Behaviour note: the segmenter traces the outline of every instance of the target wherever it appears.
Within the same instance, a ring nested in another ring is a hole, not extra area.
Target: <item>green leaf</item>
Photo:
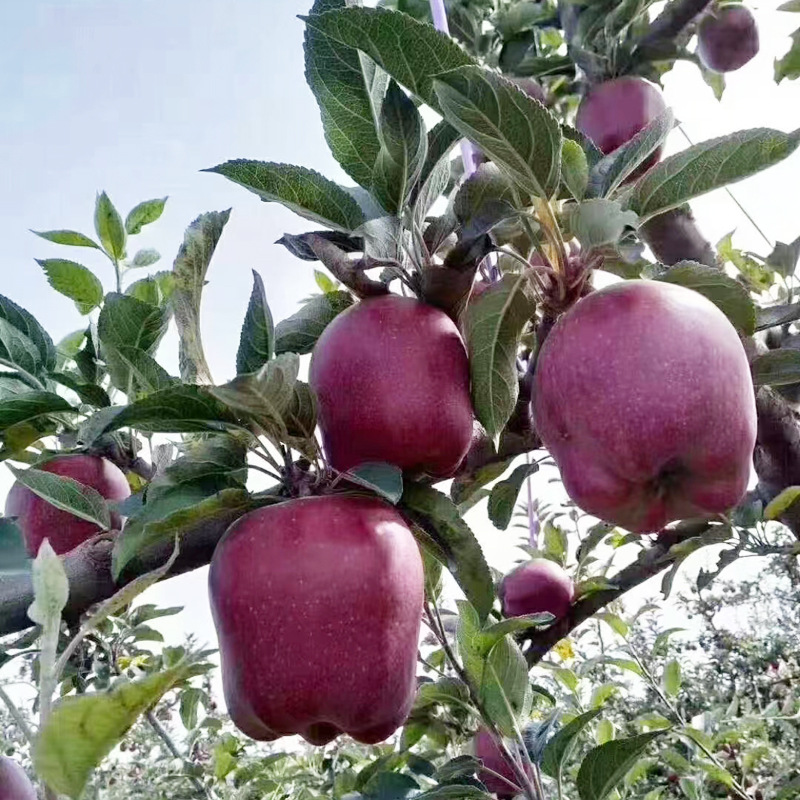
[[[72,246],[87,247],[97,249],[102,249],[96,242],[89,237],[77,231],[65,230],[54,230],[52,231],[30,231],[34,234],[48,241],[58,244]]]
[[[241,334],[236,364],[237,374],[255,372],[274,356],[275,332],[272,316],[266,297],[263,281],[258,273],[253,269],[253,287]]]
[[[198,720],[198,710],[200,703],[206,699],[207,695],[203,690],[193,687],[189,687],[182,690],[180,694],[180,704],[179,711],[182,723],[187,731],[191,731],[197,726]]]
[[[353,297],[346,291],[334,291],[318,296],[314,296],[298,311],[290,317],[278,323],[275,330],[275,350],[277,354],[292,352],[303,355],[311,352],[316,342],[326,327],[339,314],[353,304]]]
[[[554,779],[559,780],[565,763],[575,748],[578,736],[586,727],[592,721],[602,713],[602,709],[598,708],[582,714],[578,716],[556,733],[548,743],[544,750],[541,763],[541,769],[545,774]]]
[[[477,419],[492,438],[499,434],[511,415],[518,397],[517,350],[519,339],[528,320],[533,316],[535,309],[527,277],[523,275],[506,275],[481,295],[477,301],[469,304],[464,320],[465,337],[469,352],[473,403]]]
[[[610,720],[604,719],[599,722],[597,727],[596,740],[598,744],[604,744],[614,739],[614,725]]]
[[[401,506],[414,522],[433,538],[446,558],[444,565],[451,572],[467,598],[475,608],[480,619],[485,620],[494,602],[494,589],[491,574],[478,541],[459,513],[457,508],[447,496],[431,487],[405,480]]]
[[[340,284],[324,272],[314,269],[314,280],[320,290],[325,294],[334,293],[337,291]]]
[[[753,360],[751,365],[754,382],[758,385],[778,386],[795,384],[800,381],[800,350],[786,348],[769,351],[758,356]]]
[[[787,277],[794,274],[800,258],[800,236],[792,242],[788,244],[781,242],[776,242],[775,246],[771,254],[767,257],[766,264],[773,268],[783,276]]]
[[[99,407],[110,406],[110,401],[108,395],[104,389],[96,384],[84,382],[77,373],[52,372],[49,376],[50,379],[70,389],[78,395],[82,402]]]
[[[31,344],[33,351],[29,357],[35,369],[26,371],[35,372],[39,369],[50,370],[54,369],[56,364],[56,350],[51,338],[44,329],[30,313],[0,294],[0,358],[16,362],[10,355],[15,352],[28,352]],[[18,345],[12,341],[22,335],[24,342]],[[16,329],[13,336],[10,328]]]
[[[312,461],[319,456],[318,445],[315,438],[315,432],[317,420],[317,408],[316,397],[308,384],[299,380],[294,383],[293,398],[284,415],[288,436],[286,443],[291,447],[298,450]]]
[[[595,164],[589,177],[589,197],[606,198],[626,180],[665,140],[675,124],[675,120],[671,109],[666,109],[631,139]]]
[[[480,687],[480,695],[483,707],[490,720],[507,736],[513,736],[520,725],[529,716],[532,697],[528,675],[528,666],[520,647],[511,636],[504,636],[493,646],[488,655]]]
[[[512,184],[493,162],[488,162],[479,166],[475,172],[460,185],[453,202],[453,212],[464,230],[463,235],[469,237],[478,237],[498,223],[517,215],[514,205],[514,189]]]
[[[427,155],[420,174],[420,183],[427,181],[438,167],[444,162],[448,165],[447,171],[449,176],[449,157],[452,150],[461,137],[458,131],[445,120],[440,120],[427,134]]]
[[[528,477],[538,471],[538,463],[519,465],[507,479],[499,482],[492,488],[488,504],[488,515],[495,527],[504,531],[510,523],[520,490]]]
[[[800,131],[789,134],[774,130],[762,128],[743,131],[692,146],[681,152],[667,158],[650,170],[636,182],[628,206],[639,215],[641,224],[656,215],[677,207],[693,198],[747,177],[778,163],[790,155],[800,145]]]
[[[151,223],[159,219],[163,212],[165,204],[168,198],[164,198],[147,200],[136,205],[128,214],[125,221],[125,229],[128,235],[134,235],[139,234],[143,226]]]
[[[790,80],[795,80],[800,77],[800,29],[791,34],[791,44],[789,49],[784,56],[774,61],[774,79],[776,83],[780,83],[784,78]]]
[[[589,179],[588,162],[584,151],[580,144],[570,139],[564,139],[562,144],[561,163],[561,178],[568,191],[577,202],[583,200],[586,192]]]
[[[140,351],[146,356],[154,352],[166,332],[169,320],[166,310],[124,294],[108,293],[98,319],[97,331],[101,346],[101,351],[107,366],[113,384],[131,398],[138,390],[137,377],[129,362],[131,352]]]
[[[14,520],[6,517],[0,517],[0,581],[5,577],[22,574],[27,574],[31,572],[31,560],[28,554],[23,534],[21,530]]]
[[[800,486],[789,486],[781,491],[764,509],[763,516],[765,520],[777,520],[789,510],[800,497]]]
[[[319,105],[325,137],[332,154],[349,176],[366,189],[372,184],[373,169],[381,148],[375,125],[388,78],[370,59],[362,55],[354,48],[343,44],[308,26],[305,33],[305,69],[306,79]],[[346,0],[316,0],[309,13],[315,15],[348,6]]]
[[[611,741],[592,749],[584,758],[579,769],[576,782],[581,800],[603,800],[624,778],[627,773],[652,741],[662,735],[663,731],[655,731],[628,738]]]
[[[184,239],[174,263],[172,273],[174,282],[170,299],[179,333],[179,361],[180,375],[185,382],[212,382],[211,376],[203,350],[200,327],[200,305],[207,272],[216,247],[230,216],[230,209],[220,212],[208,212],[197,217],[185,231]]]
[[[176,383],[176,379],[170,376],[158,363],[154,358],[145,351],[136,347],[123,345],[105,345],[103,351],[113,381],[117,385],[117,379],[125,381],[124,390],[129,398],[144,394],[151,393],[171,386]]]
[[[102,410],[102,415],[96,414],[102,423],[92,431],[94,438],[88,437],[86,444],[90,444],[102,434],[125,427],[134,427],[143,432],[180,433],[212,431],[219,431],[238,424],[229,410],[212,396],[207,388],[191,385],[178,385],[151,394],[125,407],[117,406]]]
[[[54,709],[36,741],[33,758],[37,774],[55,791],[67,795],[74,800],[78,800],[90,777],[91,773],[124,737],[141,714],[150,708],[167,692],[193,675],[191,661],[183,661],[171,668],[135,681],[119,683],[108,693],[87,694],[63,699]]]
[[[681,685],[682,677],[680,663],[674,659],[667,662],[664,668],[663,679],[664,692],[670,697],[674,697],[679,693]]]
[[[76,409],[62,397],[55,393],[39,391],[29,391],[29,392],[8,398],[0,401],[0,431],[4,431],[12,426],[50,414],[68,412],[77,413]]]
[[[42,544],[32,566],[32,580],[34,600],[27,612],[31,621],[57,634],[62,612],[66,605],[69,595],[69,582],[62,562],[46,539]],[[47,669],[52,668],[52,660],[46,658],[40,651],[40,658],[43,664],[48,660]],[[55,656],[55,641],[50,656]],[[46,646],[43,642],[42,649]]]
[[[783,304],[771,306],[764,308],[758,308],[756,312],[756,323],[755,330],[759,331],[778,326],[800,319],[800,303],[795,304]]]
[[[622,638],[626,639],[630,631],[630,627],[622,618],[615,614],[608,612],[597,613],[596,617],[604,622],[616,633]]]
[[[666,653],[668,641],[672,635],[685,631],[687,629],[681,628],[671,628],[659,633],[656,638],[652,650],[652,655],[655,656]]]
[[[116,580],[128,564],[149,548],[189,532],[201,525],[209,529],[225,530],[234,521],[253,507],[249,494],[242,488],[231,487],[216,491],[216,485],[199,481],[173,486],[158,494],[154,501],[146,503],[141,513],[129,520],[115,542],[112,557],[112,574]]]
[[[128,264],[128,268],[141,268],[149,266],[159,261],[161,257],[159,252],[151,248],[146,249],[141,249],[136,252],[131,260]]]
[[[337,184],[311,169],[291,165],[242,159],[227,161],[205,171],[221,175],[255,193],[265,202],[278,202],[300,216],[327,227],[346,232],[352,231],[364,223],[365,219],[360,207],[350,194]]]
[[[521,191],[527,197],[552,197],[559,186],[562,136],[558,121],[544,106],[498,74],[475,66],[464,66],[438,76],[433,84],[444,118],[463,135],[475,142]]]
[[[397,504],[402,496],[403,492],[403,486],[402,471],[394,465],[375,462],[377,463],[364,463],[348,471],[344,477],[351,482],[365,487],[378,494],[393,504]]]
[[[97,235],[106,252],[116,261],[122,260],[125,256],[126,238],[126,233],[121,217],[106,193],[102,192],[98,195],[96,200],[94,224]]]
[[[416,106],[395,81],[390,81],[381,107],[378,129],[381,146],[373,171],[372,193],[389,214],[399,215],[404,207],[419,176],[427,154],[427,139],[424,125]]]
[[[74,301],[81,314],[87,314],[99,305],[103,298],[103,290],[101,282],[89,269],[82,265],[72,261],[61,259],[36,260],[44,271],[52,288]]]
[[[108,530],[112,524],[106,500],[93,488],[68,477],[58,475],[33,467],[26,469],[19,469],[8,464],[8,467],[18,482],[55,507],[97,525],[103,530]]]
[[[247,476],[246,472],[247,447],[241,439],[226,433],[191,439],[184,444],[186,454],[165,469],[166,474],[174,484],[224,476],[244,485]]]
[[[299,369],[299,357],[291,352],[279,356],[266,364],[256,373],[241,375],[225,385],[210,388],[211,394],[231,409],[254,419],[270,433],[286,431],[285,412],[290,408]]]
[[[350,7],[304,18],[308,27],[325,35],[331,40],[361,50],[397,81],[426,103],[438,110],[436,96],[433,90],[433,77],[457,67],[476,63],[450,37],[435,30],[431,25],[419,22],[408,15],[382,9]]]
[[[421,793],[414,796],[416,800],[493,800],[493,796],[474,786],[463,784],[444,784]]]
[[[739,331],[746,336],[753,335],[756,323],[756,309],[749,293],[743,285],[719,269],[690,261],[681,261],[656,276],[656,280],[677,284],[697,291],[716,305]]]
[[[584,249],[588,249],[616,243],[620,240],[626,227],[635,227],[637,223],[637,216],[632,212],[623,210],[619,201],[604,199],[589,199],[569,208],[569,226],[572,233],[579,241]]]

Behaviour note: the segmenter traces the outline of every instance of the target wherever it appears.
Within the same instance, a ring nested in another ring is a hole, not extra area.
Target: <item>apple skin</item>
[[[576,115],[576,128],[591,140],[605,154],[611,153],[627,142],[668,108],[661,92],[656,86],[640,77],[626,76],[598,84],[591,88],[581,102]],[[660,147],[628,177],[628,182],[642,175],[659,161],[664,148]]]
[[[698,27],[698,55],[704,66],[713,71],[725,73],[737,70],[749,62],[759,52],[759,36],[756,21],[750,10],[743,6],[726,6],[704,16]]]
[[[686,288],[660,281],[626,280],[587,295],[560,318],[542,346],[534,379],[532,407],[537,432],[559,466],[567,494],[586,512],[636,533],[655,532],[673,520],[721,513],[736,505],[744,494],[750,474],[756,433],[755,399],[748,363],[739,335],[721,311],[702,295]]]
[[[416,661],[424,591],[422,560],[413,535],[396,509],[375,498],[336,495],[291,500],[251,512],[233,524],[216,549],[209,574],[210,601],[220,645],[224,694],[231,719],[247,736],[265,741],[296,733],[314,745],[323,745],[343,732],[366,744],[384,741],[406,720],[416,693]]]
[[[29,554],[34,558],[46,537],[57,554],[66,553],[102,531],[99,526],[57,508],[35,494],[20,483],[15,482],[8,495],[5,507],[5,516],[16,516],[18,524],[23,533]],[[112,462],[101,457],[83,454],[55,456],[37,467],[46,472],[73,479],[94,489],[107,500],[118,501],[126,499],[132,493],[124,473]],[[121,522],[120,515],[112,510],[111,517],[112,528],[119,529]]]
[[[511,766],[499,749],[493,737],[487,729],[481,728],[477,733],[473,740],[475,756],[480,759],[487,768],[509,780],[512,784],[517,785],[518,781]],[[519,794],[521,790],[515,791],[505,781],[490,773],[480,770],[477,777],[486,787],[488,791],[494,794],[501,800],[509,800]]]
[[[503,578],[499,592],[504,616],[513,617],[546,612],[554,615],[557,620],[566,616],[574,600],[575,590],[573,581],[563,568],[549,559],[537,558],[519,566]]]
[[[411,298],[388,295],[364,300],[339,315],[325,330],[314,348],[310,369],[310,384],[317,396],[319,426],[330,465],[343,472],[364,462],[387,462],[407,471],[444,478],[454,473],[470,445],[473,421],[467,352],[456,325],[443,311]]]
[[[0,800],[38,800],[36,790],[24,770],[14,761],[6,756],[0,756]]]

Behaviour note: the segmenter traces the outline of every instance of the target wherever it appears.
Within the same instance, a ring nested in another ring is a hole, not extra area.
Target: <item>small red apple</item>
[[[232,525],[214,552],[209,575],[210,600],[220,645],[224,694],[232,721],[247,735],[261,741],[299,733],[309,742],[320,746],[343,732],[368,745],[387,739],[405,720],[414,701],[417,651],[424,590],[422,561],[413,535],[396,509],[379,500],[360,496],[335,495],[291,500],[251,512]]]
[[[759,36],[756,21],[750,10],[741,5],[727,5],[704,16],[698,27],[698,54],[702,62],[708,69],[722,73],[734,71],[748,63],[759,51]]]
[[[503,578],[499,592],[504,616],[511,617],[540,613],[552,613],[558,620],[567,615],[574,599],[575,591],[573,580],[558,564],[546,558],[536,558],[518,567]]]
[[[598,84],[592,87],[580,103],[576,118],[576,128],[591,140],[606,155],[622,146],[665,111],[667,107],[660,90],[654,85],[639,77],[626,76]],[[629,180],[640,176],[658,162],[661,156],[661,147],[631,174]]]
[[[0,800],[37,800],[36,790],[25,772],[16,762],[6,756],[0,755]]]
[[[5,515],[16,518],[23,533],[29,554],[34,558],[46,537],[57,554],[66,553],[101,531],[96,524],[79,518],[52,505],[16,481],[6,499]],[[57,456],[36,467],[42,470],[57,475],[71,478],[94,489],[107,500],[120,501],[130,496],[131,490],[125,475],[115,464],[101,457],[82,454]],[[121,522],[119,513],[111,511],[112,528],[119,528]]]
[[[453,473],[467,451],[472,437],[473,415],[469,388],[470,380],[466,349],[454,322],[443,311],[414,299],[388,295],[364,300],[339,315],[325,330],[315,346],[310,369],[310,384],[318,399],[320,429],[330,465],[343,472],[364,462],[387,462],[409,471],[443,478]]]
[[[722,513],[736,505],[745,492],[750,475],[756,431],[755,399],[747,358],[736,330],[717,306],[695,291],[667,282],[634,280],[617,283],[583,297],[559,319],[541,349],[534,378],[532,408],[537,432],[559,466],[566,491],[584,511],[634,532],[653,532],[674,520]]]
[[[481,728],[473,739],[475,756],[481,760],[486,769],[479,771],[478,778],[486,787],[489,792],[493,793],[501,800],[509,800],[523,791],[518,785],[518,780],[510,764],[498,747],[496,742],[491,733],[485,728]]]

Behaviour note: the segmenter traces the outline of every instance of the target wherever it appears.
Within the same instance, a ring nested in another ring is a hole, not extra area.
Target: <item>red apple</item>
[[[698,27],[698,54],[702,62],[708,69],[723,73],[734,71],[748,63],[759,51],[759,37],[757,25],[752,13],[746,7],[739,5],[729,5],[718,9],[704,16]]]
[[[96,524],[79,518],[52,505],[16,481],[6,499],[5,516],[15,516],[23,533],[29,554],[34,558],[46,537],[57,554],[66,553],[102,531]],[[104,458],[82,454],[57,456],[36,467],[46,472],[73,479],[94,489],[105,498],[112,501],[124,500],[132,493],[125,475],[116,465]],[[112,528],[119,528],[121,521],[119,513],[111,511]]]
[[[475,754],[491,772],[484,770],[479,771],[478,778],[486,787],[489,792],[493,793],[501,800],[508,800],[521,793],[522,789],[518,787],[518,780],[510,764],[498,747],[491,733],[486,728],[480,728],[473,741]]]
[[[598,84],[592,87],[581,102],[576,115],[576,128],[591,140],[605,155],[613,152],[628,141],[666,110],[667,106],[659,89],[654,85],[639,77],[626,76]],[[631,174],[629,180],[640,176],[658,162],[661,156],[661,147]]]
[[[563,568],[551,560],[543,558],[536,558],[518,567],[503,578],[499,592],[504,616],[509,617],[540,613],[552,613],[558,620],[567,615],[574,599],[575,591],[573,581]]]
[[[417,650],[424,591],[422,562],[416,541],[397,510],[374,498],[336,495],[291,500],[249,513],[233,524],[213,555],[209,578],[210,600],[220,645],[224,694],[232,721],[247,735],[257,740],[269,740],[298,733],[312,744],[324,744],[343,732],[366,744],[386,740],[405,720],[414,700]]]
[[[29,778],[20,766],[10,758],[0,755],[0,800],[37,800],[37,793]]]
[[[466,350],[455,323],[442,311],[414,299],[388,295],[362,301],[339,315],[325,330],[314,348],[310,370],[310,383],[318,398],[319,424],[330,465],[343,472],[364,462],[388,462],[405,470],[443,477],[452,474],[466,453],[472,434],[473,414],[469,388],[470,378]]]
[[[746,355],[735,329],[720,310],[698,292],[666,282],[633,280],[617,283],[584,297],[558,320],[542,348],[535,373],[532,404],[536,430],[558,464],[567,493],[584,511],[634,532],[653,532],[674,520],[721,513],[738,504],[748,485],[756,432],[754,392]]]

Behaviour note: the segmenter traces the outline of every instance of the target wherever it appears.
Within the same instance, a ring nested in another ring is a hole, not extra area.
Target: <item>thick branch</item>
[[[70,588],[69,600],[64,611],[65,620],[77,619],[93,605],[111,597],[118,589],[138,576],[162,566],[169,559],[174,543],[170,540],[149,549],[137,559],[136,563],[122,578],[118,584],[114,582],[111,572],[112,551],[117,532],[94,537],[64,556],[63,561]],[[33,624],[26,613],[33,600],[33,589],[30,574],[0,578],[0,636],[30,628]],[[190,571],[209,563],[217,543],[233,519],[223,518],[188,531],[182,538],[180,553],[168,577]]]
[[[600,610],[632,589],[658,574],[682,557],[683,553],[670,551],[675,544],[700,535],[710,527],[708,522],[685,522],[673,529],[662,532],[655,544],[642,552],[637,560],[623,569],[608,582],[614,587],[591,593],[575,603],[566,617],[554,625],[530,636],[530,644],[525,654],[530,667],[536,665],[557,642],[569,635],[573,630]]]
[[[658,261],[663,264],[670,266],[684,260],[690,260],[713,267],[718,266],[714,250],[711,245],[700,232],[696,224],[691,210],[686,206],[659,215],[645,223],[639,231],[642,240],[648,245]]]
[[[661,42],[672,40],[677,36],[700,14],[710,5],[711,0],[671,0],[660,15],[653,21],[639,43],[639,48],[651,47]]]

